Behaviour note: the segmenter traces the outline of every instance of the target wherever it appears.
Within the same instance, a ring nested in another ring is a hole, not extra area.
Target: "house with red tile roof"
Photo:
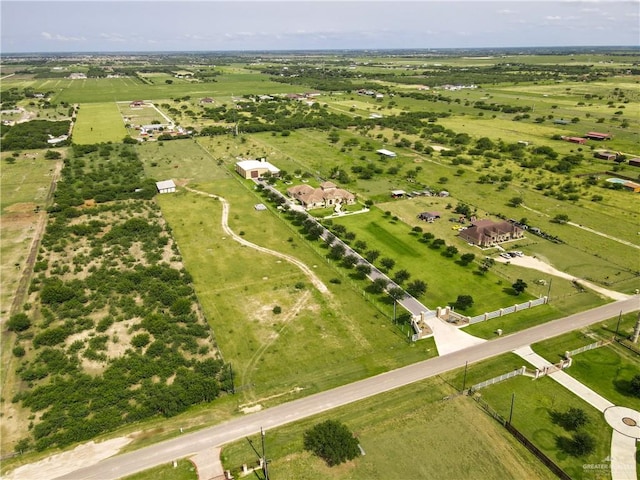
[[[482,247],[487,247],[494,246],[507,241],[515,239],[522,238],[524,234],[522,229],[507,221],[495,222],[489,219],[476,220],[472,222],[472,226],[461,231],[459,236],[469,243],[475,245]]]
[[[323,182],[319,188],[314,188],[306,184],[298,185],[291,187],[287,190],[287,194],[292,198],[299,201],[303,207],[307,210],[318,208],[330,207],[341,204],[354,204],[356,199],[355,195],[348,191],[340,188],[335,184],[331,182]]]

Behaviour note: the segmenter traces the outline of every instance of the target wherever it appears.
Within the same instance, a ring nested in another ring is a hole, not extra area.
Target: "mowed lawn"
[[[517,297],[504,290],[511,284],[502,284],[499,278],[490,272],[484,276],[474,274],[475,265],[463,267],[457,264],[453,258],[447,258],[442,255],[443,247],[437,250],[432,249],[426,244],[419,242],[417,237],[410,234],[411,229],[407,224],[384,216],[380,210],[372,209],[369,213],[334,219],[334,223],[342,224],[350,231],[356,233],[356,240],[364,240],[369,248],[381,251],[381,257],[388,257],[396,260],[396,266],[390,273],[392,277],[395,270],[405,269],[411,273],[411,279],[421,279],[429,285],[422,302],[432,310],[439,306],[445,306],[455,301],[458,295],[471,295],[476,303],[467,313],[480,313],[508,306],[528,300],[531,296],[524,294]]]
[[[79,144],[92,144],[106,142],[120,142],[127,134],[122,117],[115,102],[109,102],[105,103],[85,103],[81,105],[78,114],[76,123],[73,130],[73,142]]]
[[[573,478],[586,478],[583,464],[600,464],[605,457],[609,456],[612,430],[605,420],[603,414],[550,378],[544,377],[537,380],[528,377],[518,376],[506,381],[481,389],[478,393],[504,418],[509,418],[512,397],[515,393],[512,424]],[[570,407],[581,408],[587,415],[590,421],[583,429],[595,438],[596,444],[594,452],[586,456],[580,457],[570,456],[559,449],[556,442],[559,436],[569,438],[572,434],[551,421],[551,412],[566,412]],[[502,373],[510,371],[506,367]]]
[[[438,479],[500,479],[509,478],[550,479],[554,477],[544,467],[497,423],[479,409],[474,401],[466,396],[446,401],[441,399],[452,392],[440,379],[431,379],[377,396],[291,425],[268,431],[266,437],[266,450],[270,460],[269,471],[272,478],[292,478],[309,480],[332,479],[340,480],[411,479],[431,478]],[[327,419],[335,419],[343,422],[354,432],[366,454],[339,466],[330,468],[321,460],[303,449],[303,434],[306,429]],[[243,463],[253,464],[256,456],[245,440],[225,446],[222,456],[224,467],[236,472]]]

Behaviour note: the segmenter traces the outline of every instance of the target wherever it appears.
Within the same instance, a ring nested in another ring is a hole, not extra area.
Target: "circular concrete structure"
[[[634,410],[626,407],[616,406],[608,407],[604,412],[604,416],[606,421],[613,429],[622,434],[631,438],[640,439],[640,412]]]

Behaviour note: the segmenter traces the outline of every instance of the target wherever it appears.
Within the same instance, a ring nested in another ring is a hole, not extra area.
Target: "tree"
[[[377,277],[367,289],[370,293],[377,294],[383,293],[388,284],[388,282],[385,278],[381,277]]]
[[[551,221],[555,223],[564,224],[566,224],[569,220],[569,218],[567,214],[557,214]]]
[[[350,269],[354,267],[358,262],[358,258],[356,255],[350,254],[351,255],[347,255],[342,259],[342,263],[344,267]]]
[[[360,453],[357,440],[353,435],[346,425],[334,420],[327,420],[304,432],[303,436],[305,449],[312,452],[327,462],[328,466],[335,466],[357,457]]]
[[[447,247],[443,253],[443,255],[450,258],[457,254],[458,253],[458,249],[454,246],[447,246]]]
[[[393,269],[395,265],[395,260],[391,259],[392,258],[384,257],[386,258],[382,258],[380,262],[383,268],[388,271],[389,270]]]
[[[410,295],[416,298],[420,297],[425,293],[427,289],[427,285],[424,281],[420,280],[414,280],[407,285],[406,292]]]
[[[333,245],[330,250],[329,257],[330,258],[334,260],[339,260],[344,256],[345,252],[345,247],[340,243],[336,243],[338,244]]]
[[[47,150],[45,153],[44,158],[50,160],[56,160],[61,158],[62,156],[62,154],[60,152],[51,150]]]
[[[26,330],[30,328],[31,322],[29,318],[25,313],[19,313],[12,316],[7,323],[7,329],[11,331],[17,332],[21,332]]]
[[[371,274],[371,267],[369,264],[361,263],[356,266],[357,277],[361,279],[365,279],[367,275]]]
[[[509,206],[516,207],[520,206],[524,201],[525,200],[521,197],[517,196],[511,198],[508,203]]]
[[[515,283],[512,286],[513,290],[515,291],[517,295],[519,295],[525,291],[525,290],[528,286],[526,282],[525,282],[521,279],[517,279]]]
[[[460,264],[464,266],[465,266],[474,261],[475,257],[475,254],[471,253],[466,253],[460,256]]]
[[[456,300],[453,304],[454,308],[458,309],[459,310],[465,310],[471,307],[474,303],[472,296],[468,295],[459,295]]]
[[[552,412],[551,416],[553,421],[561,426],[566,430],[571,431],[576,431],[588,423],[589,419],[584,410],[575,407],[571,407],[565,412]]]
[[[365,259],[369,262],[372,263],[380,256],[380,252],[376,250],[368,250],[364,255]]]
[[[560,436],[556,438],[557,446],[562,450],[575,457],[580,457],[588,455],[594,451],[596,443],[594,438],[586,432],[582,431],[578,431],[573,434],[571,438],[563,437]]]
[[[398,301],[403,299],[406,295],[405,291],[401,288],[399,287],[394,287],[390,289],[389,289],[388,293],[391,298],[395,301]]]
[[[396,284],[400,285],[410,278],[411,274],[406,270],[403,269],[396,272],[393,278],[393,280]]]

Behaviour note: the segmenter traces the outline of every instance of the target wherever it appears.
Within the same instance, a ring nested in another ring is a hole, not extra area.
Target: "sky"
[[[237,0],[233,1],[147,0],[134,1],[96,0],[56,1],[0,0],[0,50],[3,54],[37,52],[122,52],[278,50],[467,48],[559,46],[638,46],[640,42],[640,1],[598,0],[452,0],[375,1],[365,0],[343,1],[320,0],[308,1]]]

